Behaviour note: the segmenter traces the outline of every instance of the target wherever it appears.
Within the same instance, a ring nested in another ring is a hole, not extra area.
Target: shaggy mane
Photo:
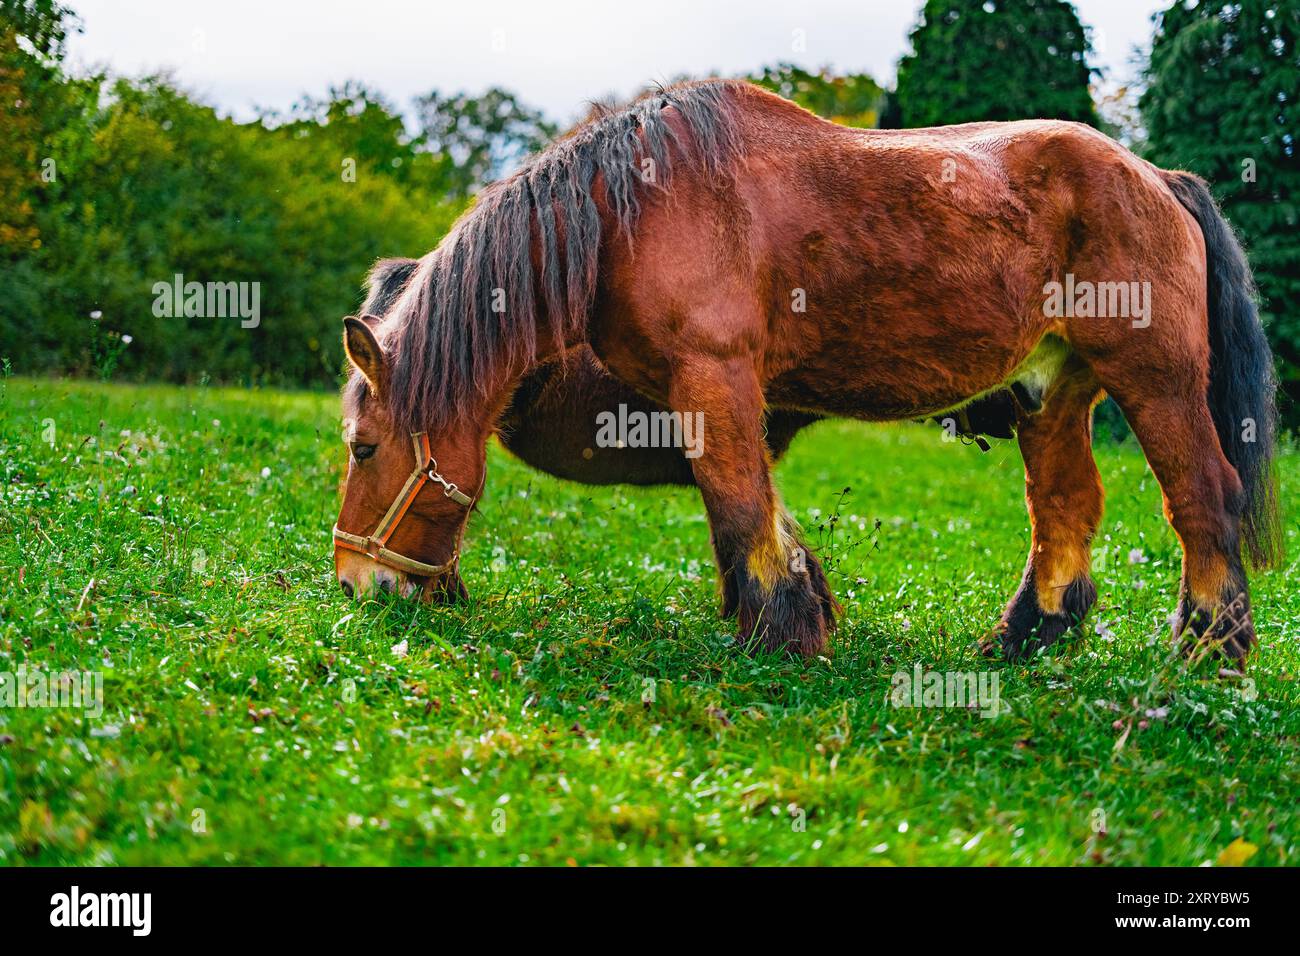
[[[668,189],[673,161],[696,161],[712,176],[730,168],[738,150],[733,111],[738,81],[713,80],[654,90],[621,110],[608,112],[572,131],[506,179],[485,188],[435,250],[420,260],[388,314],[380,334],[391,365],[386,402],[399,431],[438,431],[454,418],[470,413],[499,383],[506,369],[535,358],[539,330],[560,344],[584,334],[596,287],[602,227],[593,193],[595,178],[602,175],[607,204],[630,243],[639,214],[642,189]],[[665,120],[664,111],[674,108],[689,136],[681,137]],[[647,157],[654,162],[655,183],[643,182],[642,163]],[[534,242],[540,249],[540,273],[533,268]]]

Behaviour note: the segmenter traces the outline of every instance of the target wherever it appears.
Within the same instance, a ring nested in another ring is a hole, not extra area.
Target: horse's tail
[[[1219,210],[1205,181],[1189,172],[1164,172],[1164,178],[1174,195],[1199,223],[1206,248],[1207,270],[1208,335],[1211,355],[1208,401],[1223,452],[1238,473],[1244,489],[1243,534],[1245,547],[1253,565],[1260,568],[1278,565],[1283,556],[1277,485],[1273,464],[1276,423],[1275,393],[1277,384],[1272,355],[1259,318],[1254,297],[1255,287],[1246,256],[1232,229]]]

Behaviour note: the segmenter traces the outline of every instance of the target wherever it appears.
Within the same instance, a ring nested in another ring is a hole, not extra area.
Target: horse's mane
[[[365,283],[367,295],[361,308],[361,314],[369,314],[380,318],[384,317],[400,296],[411,276],[419,266],[419,260],[407,258],[386,258],[377,261],[368,274]]]
[[[738,148],[733,113],[737,81],[711,80],[653,90],[623,109],[604,112],[539,154],[509,178],[485,188],[436,249],[421,260],[389,312],[380,334],[391,366],[386,400],[396,428],[406,431],[435,431],[469,410],[499,384],[506,369],[529,363],[536,356],[538,331],[549,332],[559,346],[583,335],[596,290],[602,223],[592,194],[596,176],[603,176],[606,204],[630,243],[639,214],[642,189],[668,189],[673,161],[696,161],[712,176],[730,169]],[[671,106],[688,134],[683,138],[664,118]],[[647,181],[641,164],[653,160],[653,178]],[[540,274],[533,269],[534,242],[540,251]]]

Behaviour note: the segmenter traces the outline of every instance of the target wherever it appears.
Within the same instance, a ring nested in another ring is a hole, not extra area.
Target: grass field
[[[714,573],[702,508],[693,490],[592,489],[543,477],[493,448],[486,500],[470,531],[462,564],[473,603],[444,610],[393,600],[351,605],[334,583],[329,536],[343,459],[336,399],[327,395],[10,380],[0,382],[0,671],[101,671],[104,713],[93,719],[72,708],[0,708],[0,864],[144,864],[1293,864],[1300,861],[1300,597],[1296,521],[1288,520],[1289,566],[1253,579],[1261,646],[1245,682],[1186,670],[1167,645],[1180,559],[1153,480],[1135,446],[1104,447],[1098,454],[1109,497],[1098,553],[1100,600],[1081,638],[1025,666],[983,661],[974,651],[1016,586],[1028,546],[1021,465],[1014,443],[998,442],[990,453],[941,441],[938,428],[823,423],[799,438],[777,474],[785,498],[825,556],[846,614],[830,659],[809,662],[739,654],[716,614]],[[896,708],[888,701],[893,673],[923,669],[996,673],[1004,706],[995,719],[961,708]],[[1282,456],[1284,502],[1300,494],[1300,453]]]

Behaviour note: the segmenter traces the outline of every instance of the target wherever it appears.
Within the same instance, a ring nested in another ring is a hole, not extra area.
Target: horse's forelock
[[[350,373],[342,391],[342,406],[343,416],[345,420],[358,418],[363,413],[369,392],[369,385],[360,373],[353,369]]]

